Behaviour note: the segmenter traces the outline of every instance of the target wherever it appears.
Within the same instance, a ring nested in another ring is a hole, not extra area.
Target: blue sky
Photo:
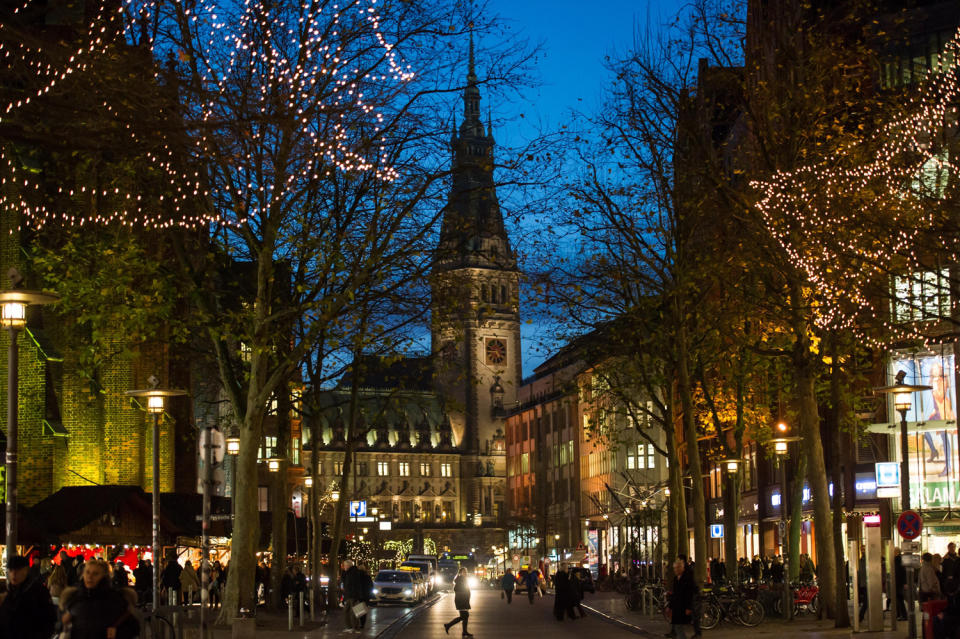
[[[522,147],[525,141],[543,131],[556,130],[572,110],[590,112],[599,107],[608,78],[604,63],[604,56],[625,52],[631,47],[635,28],[661,25],[671,20],[683,5],[683,0],[596,0],[589,2],[569,0],[490,0],[486,10],[496,12],[517,36],[542,45],[542,55],[538,58],[534,88],[524,92],[521,105],[492,104],[493,110],[503,119],[494,133],[498,143],[510,147]],[[523,373],[526,377],[549,355],[552,327],[534,320],[533,324],[523,324]],[[524,118],[515,117],[518,112],[524,112]]]

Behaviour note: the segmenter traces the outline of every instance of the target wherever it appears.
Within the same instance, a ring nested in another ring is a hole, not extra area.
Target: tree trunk
[[[288,552],[287,543],[287,526],[290,515],[290,501],[287,488],[287,470],[289,462],[290,434],[289,412],[290,408],[288,384],[284,383],[277,391],[277,445],[275,451],[265,451],[268,456],[274,454],[283,458],[277,472],[271,474],[271,540],[272,562],[270,574],[270,585],[271,591],[269,600],[270,606],[274,611],[282,611],[285,607],[282,600],[282,578],[286,569]]]
[[[784,487],[784,499],[789,491],[789,520],[788,555],[789,559],[788,568],[788,579],[793,582],[798,578],[799,570],[800,543],[802,527],[803,501],[803,489],[808,467],[805,456],[801,453],[797,455],[794,479],[794,483],[788,492]]]
[[[834,455],[831,477],[834,488],[834,493],[832,502],[833,514],[832,518],[836,564],[836,608],[835,627],[845,628],[850,626],[849,611],[847,604],[846,576],[843,564],[839,559],[844,556],[842,533],[842,526],[844,518],[843,500],[845,484],[843,476],[843,468],[839,460],[845,459],[844,451],[848,448],[844,445],[845,433],[841,433],[849,407],[844,391],[846,385],[845,372],[840,363],[835,341],[831,353],[832,358],[831,385],[832,422],[829,429],[832,434],[832,444]],[[854,504],[846,504],[851,513]],[[838,585],[844,583],[844,588]]]
[[[685,544],[681,544],[681,534],[686,537],[686,521],[684,516],[681,523],[680,511],[685,509],[685,505],[681,508],[683,501],[683,484],[679,461],[677,453],[673,417],[673,393],[672,388],[668,392],[668,396],[663,423],[668,465],[670,497],[668,511],[667,552],[668,560],[672,562],[680,552],[686,553]]]
[[[726,577],[729,584],[739,584],[737,547],[738,521],[740,498],[741,472],[738,468],[738,473],[726,473],[726,488],[724,498],[724,544]]]
[[[689,356],[686,329],[681,320],[677,333],[678,358],[677,356],[678,390],[680,397],[684,435],[687,448],[688,466],[692,481],[694,549],[695,565],[695,579],[700,584],[705,583],[707,571],[706,526],[706,514],[704,490],[696,424],[694,417],[693,392],[689,369]]]
[[[812,356],[804,336],[795,353],[795,363],[800,424],[803,451],[806,461],[814,509],[814,518],[819,584],[821,599],[828,618],[836,618],[836,562],[834,546],[832,515],[820,428]]]
[[[247,414],[240,428],[240,449],[236,459],[237,465],[235,514],[231,544],[231,559],[227,573],[227,581],[220,613],[217,624],[230,624],[241,610],[256,611],[255,575],[256,555],[260,534],[257,490],[258,486],[257,450],[259,446],[263,411],[259,410]]]

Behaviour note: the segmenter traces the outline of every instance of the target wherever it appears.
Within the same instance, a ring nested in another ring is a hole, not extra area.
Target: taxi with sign
[[[371,593],[371,604],[397,603],[406,604],[415,604],[423,600],[422,590],[418,585],[413,571],[390,570],[380,570],[373,580],[374,584]]]

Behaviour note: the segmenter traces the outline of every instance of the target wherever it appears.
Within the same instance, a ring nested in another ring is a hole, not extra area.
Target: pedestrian
[[[780,559],[780,556],[775,556],[772,561],[770,567],[770,577],[773,583],[780,584],[784,583],[784,579],[785,575],[784,566]]]
[[[534,599],[539,590],[539,571],[535,568],[531,568],[527,573],[525,577],[525,583],[527,590],[528,598],[531,605],[534,603]]]
[[[570,573],[568,572],[566,563],[561,563],[560,569],[554,576],[554,588],[555,592],[554,601],[554,615],[557,621],[562,621],[565,614],[569,614],[571,619],[575,619],[572,608],[572,594],[570,580]]]
[[[67,580],[66,573],[62,565],[53,565],[53,567],[47,578],[46,585],[55,605],[59,603],[59,598],[63,591],[67,586]]]
[[[919,594],[919,602],[922,603],[927,601],[936,600],[941,598],[941,592],[939,579],[933,564],[933,557],[931,553],[927,552],[921,555],[922,560],[919,575],[919,582],[918,586]]]
[[[894,547],[894,594],[895,598],[897,619],[903,621],[907,619],[907,615],[904,594],[904,588],[906,581],[906,571],[902,561],[901,551],[899,547]]]
[[[512,568],[507,568],[505,573],[501,579],[500,584],[502,591],[501,599],[505,598],[508,604],[512,603],[512,598],[516,585],[516,578],[512,572]]]
[[[341,579],[344,604],[344,616],[345,632],[360,633],[360,622],[354,611],[354,607],[363,602],[363,584],[360,571],[355,565],[353,561],[348,559],[341,563],[342,575]]]
[[[761,581],[763,574],[763,564],[760,558],[759,554],[755,554],[752,561],[750,565],[751,571],[751,575],[755,583],[759,583]]]
[[[145,560],[141,559],[138,563],[137,567],[133,570],[134,584],[134,588],[138,598],[138,602],[142,604],[151,600],[150,594],[152,589],[152,571]]]
[[[468,623],[470,606],[471,592],[469,585],[469,580],[466,568],[461,567],[454,581],[455,606],[459,614],[458,617],[444,624],[445,634],[449,634],[449,629],[460,622],[462,625],[462,637],[471,639],[474,635],[468,632]]]
[[[161,586],[165,595],[170,598],[169,592],[178,593],[181,585],[180,578],[183,569],[174,557],[169,557],[166,564],[161,574]]]
[[[180,586],[182,593],[184,605],[192,605],[194,593],[199,590],[199,580],[197,574],[190,561],[187,560],[179,576]]]
[[[288,599],[294,593],[294,574],[292,565],[288,565],[281,579],[281,599],[284,604],[286,604]]]
[[[129,587],[129,577],[130,575],[121,561],[117,561],[115,565],[113,576],[113,585],[117,588]]]
[[[139,625],[134,614],[135,594],[128,588],[116,589],[111,586],[108,563],[101,560],[91,560],[85,563],[80,584],[76,587],[65,589],[61,599],[61,608],[64,612],[62,621],[65,628],[69,627],[69,639],[131,639],[139,635]]]
[[[0,639],[49,639],[53,634],[56,621],[56,611],[50,595],[40,579],[30,575],[29,559],[21,556],[12,556],[8,562],[7,569],[7,591],[3,596],[0,606]]]
[[[943,589],[944,593],[949,595],[957,591],[958,587],[958,571],[960,571],[960,558],[956,551],[956,543],[950,542],[947,547],[947,552],[944,556],[942,561]]]
[[[691,626],[693,621],[694,613],[694,601],[696,594],[696,586],[691,573],[687,570],[683,561],[679,559],[673,564],[674,576],[670,597],[671,617],[671,629],[676,639],[686,639],[688,630],[692,630]]]
[[[359,567],[360,572],[359,576],[360,584],[360,599],[367,608],[371,598],[374,584],[367,565],[363,562]],[[361,632],[365,626],[368,615],[364,614],[358,619],[358,628]]]
[[[581,604],[584,597],[584,582],[581,578],[579,573],[572,565],[569,570],[570,578],[571,603],[570,614],[572,615],[574,607],[579,613],[580,618],[587,616]]]

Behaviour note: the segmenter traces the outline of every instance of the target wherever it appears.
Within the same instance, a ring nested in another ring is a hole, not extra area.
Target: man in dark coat
[[[180,577],[183,569],[173,557],[169,557],[161,575],[161,588],[167,592],[172,591],[179,592],[181,584]]]
[[[360,630],[360,620],[353,613],[353,607],[358,604],[364,601],[364,583],[361,572],[354,564],[353,560],[345,560],[341,566],[342,572],[342,582],[344,605],[344,614],[345,630]]]
[[[513,593],[516,587],[516,578],[510,568],[507,568],[505,573],[500,580],[500,585],[503,592],[502,598],[506,598],[508,604],[512,603],[512,599]]]
[[[26,557],[14,556],[8,561],[8,590],[0,606],[0,639],[49,639],[53,634],[56,621],[56,611],[48,591],[38,578],[29,576],[29,562]]]
[[[903,621],[907,619],[907,613],[904,595],[904,589],[906,581],[906,571],[902,561],[901,551],[899,547],[894,547],[894,594],[896,602],[896,612],[898,620]]]
[[[539,591],[539,579],[540,575],[538,569],[532,567],[526,575],[524,579],[530,604],[533,605],[535,596]]]
[[[554,603],[554,615],[557,620],[562,622],[565,612],[569,614],[571,619],[575,619],[573,612],[572,592],[569,574],[566,563],[560,565],[560,569],[554,576],[554,588],[555,592]]]
[[[692,635],[692,626],[694,614],[694,602],[696,595],[696,586],[691,572],[687,570],[684,562],[678,559],[673,566],[675,575],[670,596],[671,618],[671,628],[676,639],[687,639],[688,631]]]
[[[950,542],[947,547],[947,552],[942,561],[941,566],[942,584],[944,593],[949,595],[957,591],[960,579],[960,557],[956,554],[956,543]]]

